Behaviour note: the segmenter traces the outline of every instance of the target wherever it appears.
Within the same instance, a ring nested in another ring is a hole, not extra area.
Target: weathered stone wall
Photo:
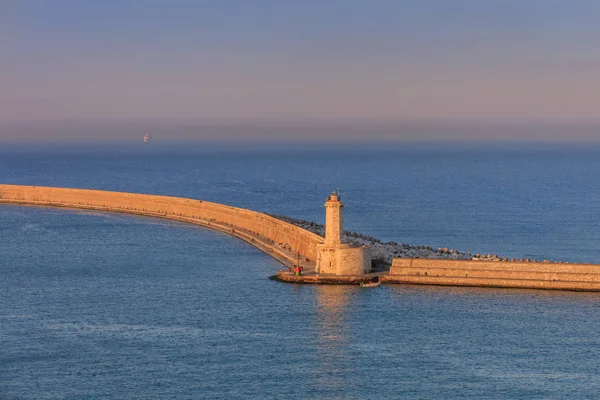
[[[189,218],[209,223],[213,222],[229,226],[233,230],[241,228],[257,235],[263,236],[274,243],[283,243],[300,252],[302,259],[307,258],[314,262],[317,257],[317,244],[323,241],[322,237],[311,232],[262,213],[240,208],[205,201],[174,197],[94,190],[12,185],[0,185],[0,201],[30,204],[96,209],[111,211],[127,212],[137,214],[159,215],[165,218]]]
[[[315,272],[322,274],[337,274],[337,249],[332,247],[326,247],[322,244],[318,246],[319,252]]]
[[[316,269],[317,273],[325,274],[346,275],[359,275],[371,272],[371,256],[368,248],[351,244],[339,244],[333,247],[323,244],[318,246],[319,252]]]
[[[392,264],[389,275],[381,280],[391,283],[407,283],[445,285],[538,288],[576,290],[600,290],[600,265],[594,264],[577,264],[555,263],[463,260],[421,259],[405,259],[395,258]]]
[[[337,275],[358,275],[370,272],[371,268],[371,258],[368,250],[364,247],[353,246],[351,247],[343,247],[338,250],[338,256]]]

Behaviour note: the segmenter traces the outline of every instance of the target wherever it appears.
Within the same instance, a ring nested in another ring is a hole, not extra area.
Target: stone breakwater
[[[286,271],[278,271],[277,278],[282,281],[298,283],[356,284],[363,282],[379,281],[387,283],[465,286],[600,291],[600,265],[528,260],[510,260],[494,255],[473,255],[450,249],[434,249],[428,246],[412,246],[393,242],[383,243],[378,239],[353,232],[344,232],[344,240],[350,243],[371,246],[376,262],[386,264],[388,268],[379,268],[370,273],[351,275],[317,274],[315,268],[318,245],[323,242],[323,226],[313,222],[278,216],[274,216],[226,205],[185,198],[94,190],[8,185],[0,185],[0,203],[71,208],[125,213],[164,218],[196,224],[235,236],[253,245],[278,260],[289,268],[299,261],[307,275],[298,277]]]
[[[402,259],[396,258],[393,262],[389,274],[378,277],[381,282],[389,283],[458,286],[494,287],[511,288],[548,289],[582,291],[600,291],[600,265],[588,264],[579,264],[507,261],[454,260]]]
[[[255,246],[290,268],[298,261],[297,252],[301,255],[300,260],[307,271],[314,270],[318,244],[322,242],[324,238],[309,231],[259,212],[221,204],[192,199],[165,196],[95,190],[0,184],[0,203],[59,207],[125,213],[170,219],[199,225],[235,236]]]

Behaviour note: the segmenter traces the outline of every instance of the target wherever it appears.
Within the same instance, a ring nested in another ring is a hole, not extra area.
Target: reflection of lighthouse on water
[[[348,311],[348,299],[357,288],[350,286],[316,285],[315,290],[317,309],[317,327],[318,331],[317,348],[320,361],[320,370],[317,374],[317,384],[325,390],[334,390],[354,384],[347,380],[345,376],[353,367],[350,363],[350,358],[347,352],[349,342],[348,337],[346,315]]]

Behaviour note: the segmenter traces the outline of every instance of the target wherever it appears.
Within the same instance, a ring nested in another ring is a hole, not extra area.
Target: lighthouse
[[[343,233],[343,209],[344,205],[340,198],[339,191],[337,190],[329,195],[324,205],[326,212],[325,235],[324,245],[334,247],[342,243]]]
[[[325,203],[325,236],[324,241],[317,246],[318,252],[316,271],[319,274],[350,275],[360,275],[371,271],[371,256],[368,248],[359,244],[345,243],[344,238],[344,221],[343,214],[344,204],[341,200],[339,190],[335,190],[328,197]]]

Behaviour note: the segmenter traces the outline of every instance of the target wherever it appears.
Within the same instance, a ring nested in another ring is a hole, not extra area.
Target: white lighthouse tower
[[[325,204],[324,204],[326,211],[325,234],[325,245],[333,247],[342,243],[343,233],[343,209],[344,205],[339,195],[339,191],[336,190],[330,194]]]
[[[329,195],[324,205],[326,210],[325,227],[325,235],[324,242],[318,245],[318,256],[316,272],[320,274],[351,275],[360,275],[371,271],[371,258],[368,249],[364,246],[353,244],[346,244],[343,239],[344,229],[343,224],[344,220],[343,215],[343,211],[344,203],[342,202],[338,189]]]

